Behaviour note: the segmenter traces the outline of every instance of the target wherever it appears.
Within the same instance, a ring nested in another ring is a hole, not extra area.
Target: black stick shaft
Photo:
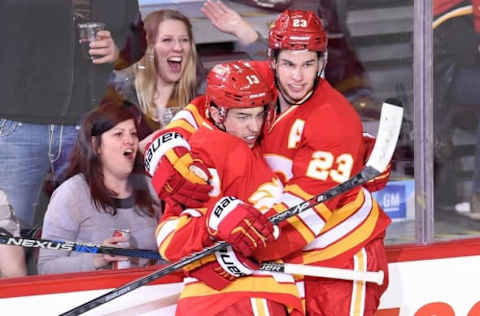
[[[37,239],[25,238],[2,235],[0,233],[0,244],[6,245],[26,247],[27,248],[37,248],[57,250],[81,252],[86,253],[97,254],[95,253],[133,257],[137,257],[165,261],[157,252],[151,250],[143,249],[121,248],[77,242],[67,241],[59,241],[44,239]]]

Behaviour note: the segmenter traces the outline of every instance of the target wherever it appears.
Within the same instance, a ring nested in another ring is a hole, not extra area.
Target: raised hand
[[[222,32],[231,34],[237,37],[245,45],[252,43],[257,39],[258,35],[254,28],[242,17],[235,11],[227,6],[219,0],[217,1],[207,0],[201,9],[202,13],[207,17],[216,28]]]

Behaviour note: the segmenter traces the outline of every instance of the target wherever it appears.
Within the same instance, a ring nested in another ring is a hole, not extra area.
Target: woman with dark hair
[[[142,158],[138,151],[137,123],[134,116],[127,108],[113,104],[105,104],[89,113],[83,121],[71,159],[66,181],[56,189],[52,196],[44,219],[42,237],[46,239],[100,243],[111,245],[128,241],[123,237],[111,237],[115,229],[126,229],[130,230],[129,246],[155,250],[154,232],[160,208],[150,194],[143,172]],[[76,272],[110,268],[113,261],[128,261],[126,257],[69,252],[41,248],[38,263],[38,270],[41,274]],[[147,264],[147,260],[130,261],[132,266],[141,266]]]

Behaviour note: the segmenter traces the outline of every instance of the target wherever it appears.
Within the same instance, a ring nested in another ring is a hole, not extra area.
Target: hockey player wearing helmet
[[[274,115],[272,105],[276,96],[274,88],[266,84],[256,71],[250,68],[249,63],[240,61],[227,64],[220,64],[214,67],[207,77],[206,101],[208,106],[209,115],[217,127],[244,140],[252,148],[257,142],[257,140],[261,133],[266,117],[268,126]]]
[[[279,175],[284,186],[282,197],[273,209],[280,212],[347,180],[360,171],[364,164],[366,149],[362,137],[362,124],[352,105],[322,77],[327,60],[327,37],[320,20],[312,11],[286,10],[276,19],[269,32],[269,61],[252,63],[254,67],[266,78],[275,82],[279,92],[277,109],[280,114],[261,142],[263,154],[271,169]],[[384,284],[380,286],[371,283],[334,280],[306,277],[299,285],[305,292],[306,315],[374,315],[378,307],[380,297],[388,286],[388,269],[383,239],[390,220],[368,191],[360,186],[350,191],[326,202],[282,224],[280,238],[272,242],[266,251],[252,254],[260,261],[287,256],[287,261],[347,268],[361,271],[370,270],[374,271],[383,270],[386,276]]]
[[[277,86],[281,94],[281,104],[283,109],[293,104],[305,102],[307,98],[311,96],[315,87],[325,68],[327,59],[327,37],[320,20],[312,11],[289,11],[287,10],[278,17],[270,31],[269,38],[269,55],[272,61],[272,67],[276,74],[276,80]]]
[[[181,112],[184,118],[197,115],[194,109],[205,108],[206,118],[199,122],[199,128],[189,139],[193,160],[201,161],[211,174],[210,184],[214,187],[210,193],[211,199],[198,209],[167,208],[155,233],[161,255],[172,262],[211,245],[213,240],[227,240],[233,247],[205,258],[186,268],[185,288],[177,305],[176,315],[277,315],[302,315],[303,311],[300,296],[293,277],[285,274],[256,272],[258,265],[249,257],[253,251],[263,252],[274,239],[274,228],[263,213],[269,210],[283,192],[281,183],[265,162],[257,140],[272,113],[271,106],[276,97],[274,91],[247,62],[233,62],[215,66],[207,76],[206,95],[196,99]]]

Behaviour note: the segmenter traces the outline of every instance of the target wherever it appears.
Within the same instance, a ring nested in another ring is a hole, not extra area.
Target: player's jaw
[[[311,86],[304,84],[283,84],[279,81],[279,90],[281,94],[282,97],[288,102],[292,104],[294,104],[300,102],[311,90],[313,86],[312,84]]]
[[[252,134],[244,136],[242,138],[248,145],[251,149],[254,146],[259,136],[259,133],[255,134]]]

